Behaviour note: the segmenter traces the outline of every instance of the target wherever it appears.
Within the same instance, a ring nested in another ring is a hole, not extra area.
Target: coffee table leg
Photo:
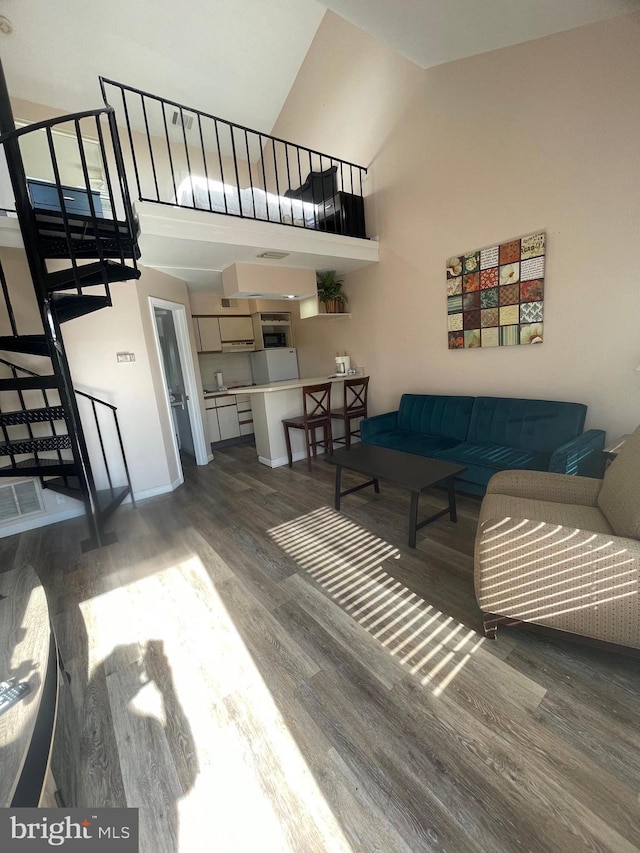
[[[457,522],[457,511],[456,507],[455,486],[454,479],[450,478],[447,485],[448,492],[449,506],[449,510],[450,520],[453,522]]]
[[[411,491],[411,499],[409,521],[409,535],[408,544],[410,548],[415,548],[416,542],[417,520],[419,496],[419,492],[415,491]]]
[[[340,509],[341,487],[341,477],[342,465],[336,465],[335,492],[334,506],[337,511],[341,510]]]

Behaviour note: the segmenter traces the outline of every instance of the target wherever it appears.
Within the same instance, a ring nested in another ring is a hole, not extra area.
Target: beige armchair
[[[601,480],[547,472],[507,471],[496,474],[490,481],[482,503],[475,546],[475,587],[487,637],[495,637],[497,626],[530,623],[618,645],[640,649],[640,426],[625,444]]]

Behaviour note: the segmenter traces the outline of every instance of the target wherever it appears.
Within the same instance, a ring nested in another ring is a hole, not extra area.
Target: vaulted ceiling
[[[100,99],[97,76],[102,75],[206,111],[268,133],[272,129],[327,7],[391,46],[424,68],[640,9],[640,0],[393,0],[190,0],[184,4],[169,0],[111,0],[101,3],[79,0],[0,0],[0,13],[12,23],[12,33],[0,32],[0,53],[12,95],[69,111],[95,107]]]

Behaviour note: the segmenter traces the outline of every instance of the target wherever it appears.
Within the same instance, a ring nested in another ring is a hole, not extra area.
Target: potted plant
[[[335,269],[316,273],[317,280],[318,300],[324,304],[326,313],[343,313],[345,304],[347,303],[348,299],[342,289],[343,281],[338,276]]]

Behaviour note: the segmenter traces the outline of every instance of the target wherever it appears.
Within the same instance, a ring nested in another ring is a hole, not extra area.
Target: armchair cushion
[[[640,648],[640,622],[638,610],[638,596],[640,589],[640,542],[591,531],[507,515],[489,516],[497,507],[488,505],[485,512],[483,500],[481,524],[476,542],[475,585],[478,603],[484,613],[501,615],[620,645]]]
[[[602,512],[595,506],[566,503],[558,503],[551,500],[538,500],[502,494],[486,494],[482,506],[481,520],[486,518],[499,519],[505,518],[547,523],[550,530],[553,525],[575,530],[586,531],[612,535],[613,531]],[[571,542],[569,538],[567,547],[571,550]]]
[[[540,501],[550,501],[563,504],[577,504],[593,507],[597,506],[597,498],[602,485],[602,480],[582,476],[532,471],[513,471],[500,471],[492,477],[487,488],[487,494],[496,493]]]
[[[602,488],[598,496],[598,505],[607,518],[617,535],[640,538],[640,427],[638,427],[625,443],[618,455],[605,472]]]

